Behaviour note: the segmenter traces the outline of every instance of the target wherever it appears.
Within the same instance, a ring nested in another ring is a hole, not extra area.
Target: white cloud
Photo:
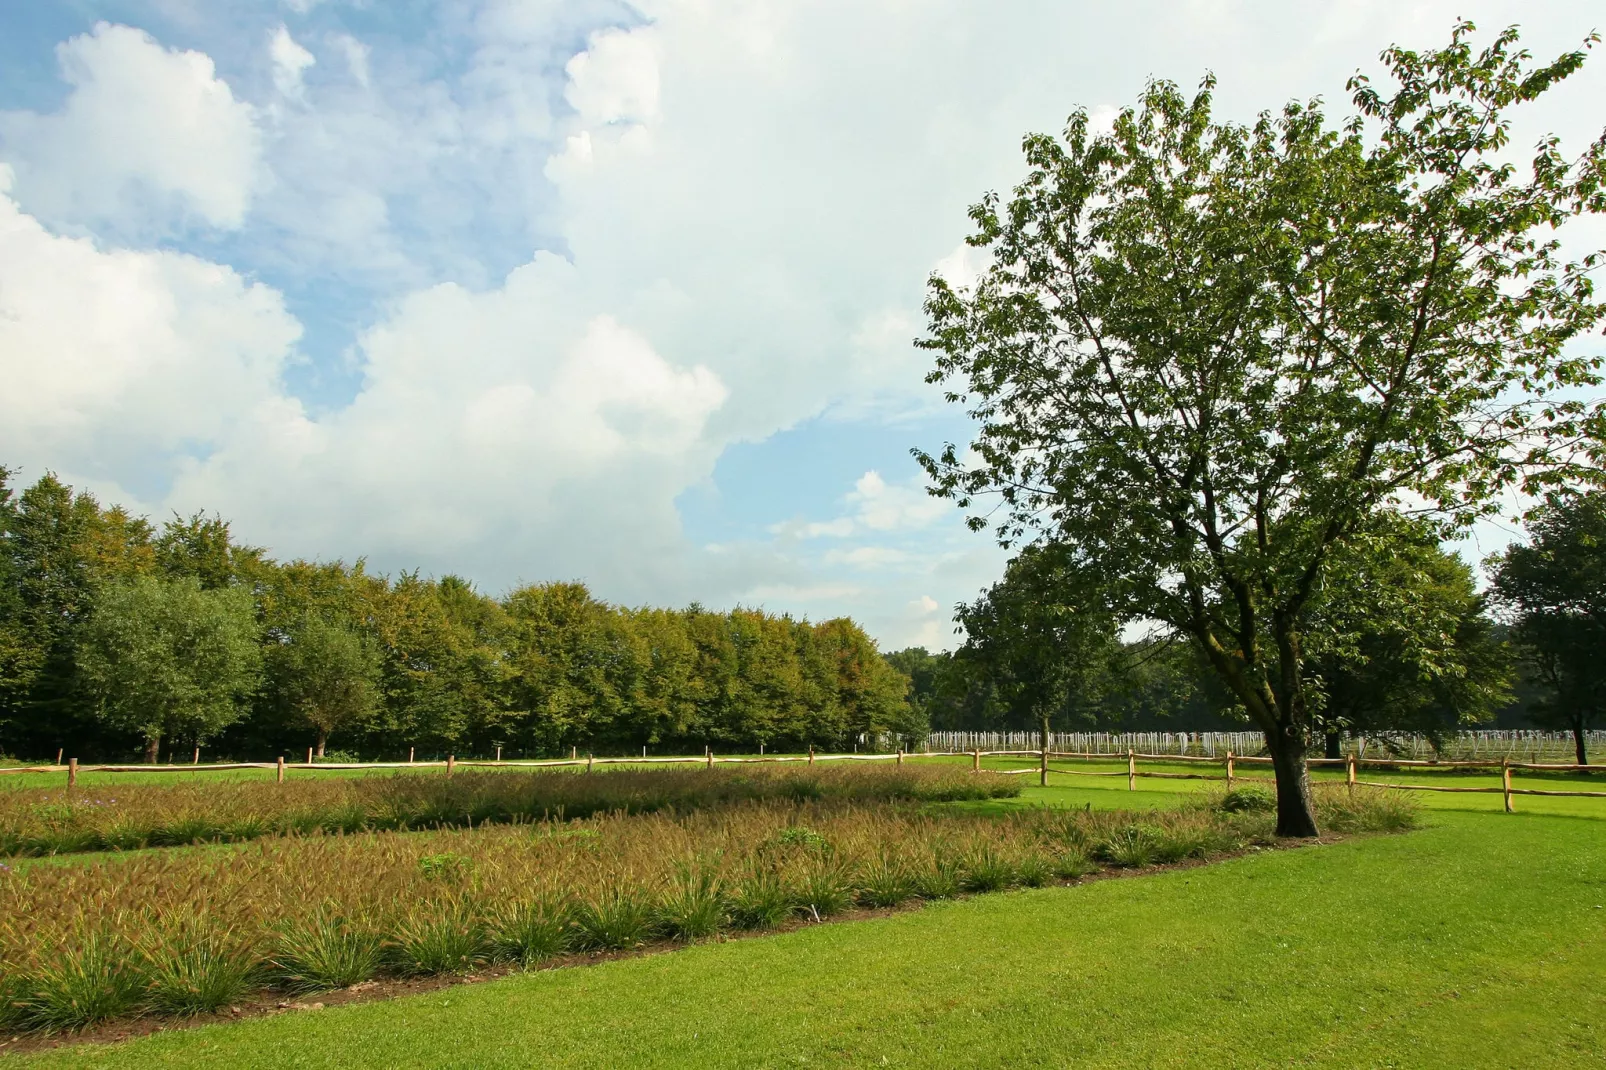
[[[73,88],[60,112],[44,115],[28,112],[0,112],[0,142],[16,173],[16,197],[31,213],[54,222],[109,226],[124,232],[158,231],[193,217],[215,227],[236,228],[244,223],[257,174],[261,143],[250,105],[236,99],[229,86],[217,76],[211,58],[198,52],[167,50],[139,29],[103,23],[57,47],[61,73]]]
[[[270,37],[269,50],[274,86],[281,95],[292,100],[303,100],[305,88],[303,82],[304,72],[317,63],[314,55],[295,41],[285,26],[281,23]],[[366,83],[366,75],[357,81]]]
[[[923,478],[918,476],[905,484],[889,484],[873,469],[859,479],[847,500],[857,507],[856,521],[864,528],[879,532],[901,531],[926,527],[939,518],[954,513],[952,502],[932,497],[925,492]]]
[[[273,290],[247,281],[228,268],[172,252],[99,251],[89,240],[54,236],[4,194],[11,176],[0,164],[0,381],[0,455],[38,471],[50,466],[98,480],[146,480],[172,463],[174,454],[210,450],[229,440],[237,424],[275,396],[279,376],[301,331]]]

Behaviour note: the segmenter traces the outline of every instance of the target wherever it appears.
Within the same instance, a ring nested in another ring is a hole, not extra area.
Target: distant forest
[[[154,524],[47,475],[17,493],[0,468],[0,753],[38,758],[62,752],[85,759],[188,758],[196,745],[209,757],[259,758],[315,751],[376,758],[490,753],[500,746],[506,756],[695,751],[913,746],[932,729],[1041,728],[1043,703],[1027,701],[1013,686],[1015,668],[990,639],[988,611],[1007,605],[1019,569],[959,615],[973,634],[954,654],[913,648],[883,655],[861,626],[846,617],[815,623],[757,609],[630,608],[607,604],[576,582],[534,583],[493,599],[459,576],[374,575],[358,562],[273,561],[263,550],[236,542],[226,520],[201,514]],[[1108,634],[1100,644],[1065,644],[1049,720],[1054,728],[1193,731],[1245,726],[1184,644],[1122,642]],[[1468,719],[1465,710],[1428,703],[1394,728],[1445,731]],[[1523,724],[1523,704],[1497,688],[1503,705],[1480,718],[1490,723]]]

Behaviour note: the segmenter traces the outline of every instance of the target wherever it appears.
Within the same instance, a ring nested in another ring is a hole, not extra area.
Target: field
[[[410,997],[164,1033],[111,1048],[79,1047],[20,1059],[43,1066],[163,1066],[838,1065],[979,1066],[1039,1063],[1134,1067],[1195,1065],[1606,1066],[1600,962],[1606,958],[1606,810],[1597,800],[1524,799],[1517,815],[1503,815],[1497,796],[1431,796],[1424,829],[1401,836],[1359,836],[1320,846],[1250,853],[1222,862],[1135,877],[942,901],[871,920],[802,928],[757,939],[718,941],[582,969],[544,970]],[[943,804],[949,810],[1013,813],[1047,802],[1056,809],[1175,808],[1196,797],[1199,782],[1140,781],[1137,793],[1115,778],[1025,790],[1020,798]]]

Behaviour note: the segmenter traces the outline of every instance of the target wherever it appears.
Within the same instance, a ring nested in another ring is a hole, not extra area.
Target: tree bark
[[[1295,732],[1266,732],[1266,738],[1275,773],[1277,801],[1277,821],[1276,832],[1277,836],[1305,838],[1318,836],[1318,832],[1308,771],[1304,760],[1306,749],[1302,734]]]
[[[145,757],[146,763],[154,765],[158,762],[159,756],[160,736],[156,735],[147,738],[146,742]]]
[[[315,753],[315,757],[320,759],[324,757],[327,738],[327,731],[320,729],[317,734]]]
[[[1050,721],[1049,717],[1045,715],[1040,718],[1040,742],[1042,751],[1047,751],[1049,747],[1050,729]]]
[[[1572,729],[1575,745],[1576,763],[1583,766],[1588,764],[1585,728],[1583,718],[1574,718]]]

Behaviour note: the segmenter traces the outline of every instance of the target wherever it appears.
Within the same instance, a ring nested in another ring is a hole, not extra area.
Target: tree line
[[[115,758],[135,753],[189,756],[191,747],[247,758],[335,747],[367,758],[439,753],[528,755],[659,750],[845,748],[862,739],[918,739],[925,727],[908,699],[909,678],[884,659],[862,627],[845,617],[816,623],[757,610],[627,608],[600,601],[580,582],[533,583],[492,599],[458,576],[374,575],[359,562],[279,561],[234,539],[227,522],[214,516],[175,517],[160,527],[46,475],[18,493],[0,468],[0,753]]]
[[[1455,732],[1471,727],[1533,727],[1570,733],[1580,765],[1588,762],[1586,732],[1606,724],[1606,491],[1583,490],[1552,495],[1531,517],[1526,540],[1485,561],[1487,586],[1481,590],[1473,567],[1435,541],[1425,524],[1401,524],[1394,538],[1352,549],[1335,568],[1307,625],[1312,729],[1327,757],[1338,757],[1345,738],[1393,739],[1421,735],[1437,746]],[[911,700],[932,730],[1124,731],[1241,730],[1252,722],[1194,646],[1164,632],[1123,641],[1116,616],[1085,578],[1067,572],[1070,548],[1050,542],[1027,547],[1009,563],[1002,579],[956,613],[967,637],[952,653],[913,648],[887,655],[912,681]]]

